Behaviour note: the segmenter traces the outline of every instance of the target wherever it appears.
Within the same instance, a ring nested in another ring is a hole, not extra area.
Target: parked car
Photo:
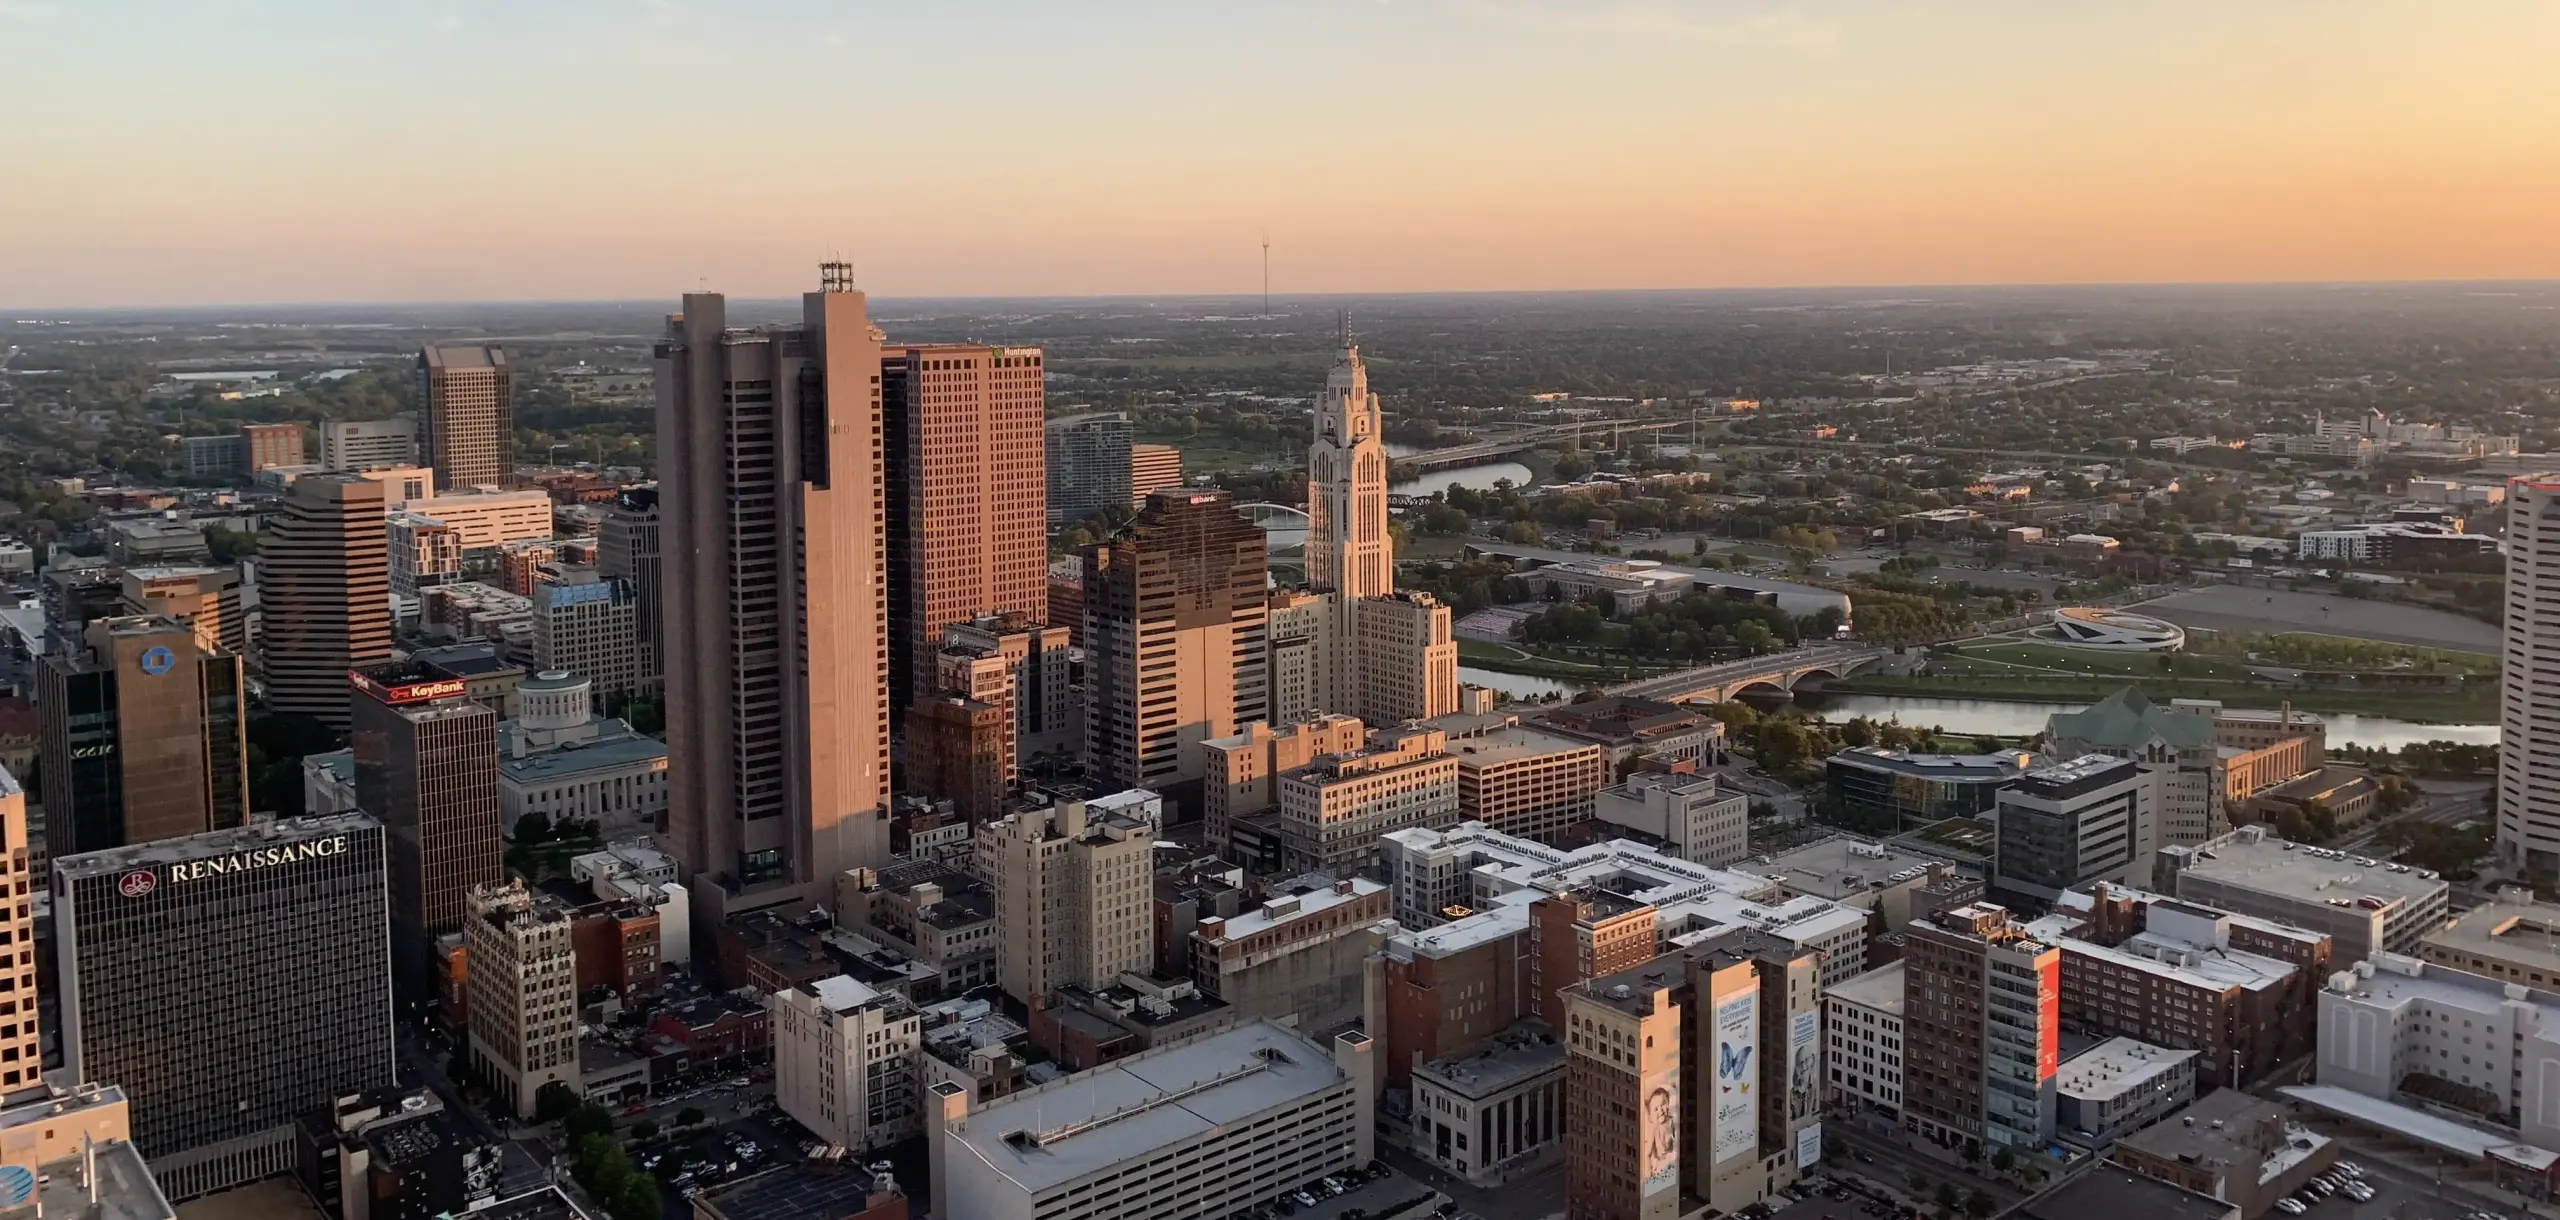
[[[2286,1215],[2299,1217],[2305,1214],[2308,1209],[2296,1199],[2290,1196],[2277,1198],[2273,1206]]]

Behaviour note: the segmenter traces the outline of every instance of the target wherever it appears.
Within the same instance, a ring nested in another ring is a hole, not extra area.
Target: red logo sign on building
[[[127,898],[142,898],[153,892],[157,883],[156,874],[147,870],[139,870],[125,874],[120,879],[118,885],[120,893]]]

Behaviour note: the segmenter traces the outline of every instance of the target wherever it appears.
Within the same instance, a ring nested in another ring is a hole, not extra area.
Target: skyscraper
[[[1393,592],[1393,560],[1387,524],[1388,457],[1384,449],[1379,399],[1369,391],[1364,363],[1347,333],[1314,409],[1314,439],[1309,451],[1306,571],[1310,583],[1338,594],[1346,603]]]
[[[1128,527],[1083,551],[1087,651],[1087,766],[1100,791],[1142,786],[1162,793],[1191,817],[1203,809],[1197,788],[1206,768],[1201,742],[1234,735],[1246,723],[1267,719],[1267,542],[1263,531],[1235,510],[1231,494],[1217,491],[1159,491]]]
[[[2501,729],[2497,794],[2497,843],[2501,862],[2536,873],[2560,865],[2560,758],[2560,684],[2553,681],[2560,664],[2560,574],[2560,482],[2522,478],[2509,483]]]
[[[1907,1131],[1953,1149],[2004,1146],[2038,1147],[2053,1136],[2056,1110],[2062,956],[2059,947],[2037,940],[2000,905],[1974,903],[1912,922],[1907,928],[1903,1118]]]
[[[596,565],[603,574],[629,581],[636,600],[637,686],[642,694],[656,694],[663,682],[658,494],[656,486],[629,488],[618,495],[598,531]]]
[[[259,551],[258,576],[268,705],[276,712],[309,714],[342,729],[350,723],[348,671],[388,660],[390,652],[385,484],[354,474],[322,474],[297,479],[283,502],[283,513]]]
[[[440,344],[423,347],[418,360],[420,447],[427,464],[435,470],[437,490],[485,485],[507,486],[513,478],[513,373],[502,348],[494,344]]]
[[[471,1062],[478,1073],[521,1119],[534,1117],[538,1092],[550,1082],[579,1088],[578,989],[572,915],[568,906],[553,894],[529,892],[520,877],[473,886],[466,896],[465,940]]]
[[[697,903],[696,929],[706,935],[729,912],[790,902],[849,867],[880,865],[888,856],[889,704],[880,339],[844,264],[829,264],[821,291],[804,295],[801,325],[731,330],[719,294],[688,294],[655,351],[660,463],[661,611],[671,783],[667,837]]]
[[[394,1085],[393,1006],[387,973],[383,827],[369,816],[354,813],[293,819],[55,859],[52,885],[55,961],[64,1063],[81,1081],[122,1085],[131,1100],[133,1138],[168,1196],[179,1200],[287,1171],[294,1165],[296,1121],[346,1096]]]
[[[428,945],[435,937],[461,929],[472,887],[499,881],[504,875],[498,771],[497,712],[466,697],[468,684],[411,662],[349,675],[356,685],[352,745],[358,806],[378,817],[387,830],[393,947],[404,989],[423,990]]]
[[[1125,412],[1092,412],[1050,419],[1044,426],[1047,517],[1053,525],[1078,521],[1102,509],[1131,503],[1131,424]]]
[[[1000,611],[1043,617],[1047,608],[1043,424],[1043,352],[958,344],[885,348],[880,367],[887,488],[889,611],[893,707],[900,709],[935,692],[935,661],[945,625]]]
[[[997,896],[999,981],[1007,993],[1029,1005],[1060,987],[1104,987],[1125,971],[1146,972],[1152,959],[1152,889],[1149,882],[1155,828],[1122,813],[1090,810],[1084,802],[1069,802],[1018,812],[978,828],[975,848],[979,871]]]
[[[0,980],[6,980],[7,998],[0,998],[0,1094],[13,1094],[41,1083],[44,1055],[39,1037],[38,998],[34,958],[35,936],[31,902],[0,904],[0,961]],[[50,882],[42,876],[30,877],[32,851],[24,791],[15,777],[0,769],[0,868],[14,888],[42,892]]]
[[[159,615],[130,615],[92,621],[80,651],[50,655],[41,660],[39,708],[43,716],[43,767],[50,850],[63,856],[245,825],[248,810],[243,669],[236,654],[201,651],[194,628]]]

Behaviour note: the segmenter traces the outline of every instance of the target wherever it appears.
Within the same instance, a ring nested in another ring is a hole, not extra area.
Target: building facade
[[[1607,827],[1607,834],[1656,840],[1684,860],[1713,867],[1728,867],[1748,858],[1748,798],[1743,792],[1722,788],[1712,775],[1636,772],[1616,786],[1601,789],[1594,797],[1593,816]]]
[[[1597,797],[1609,774],[1604,752],[1598,745],[1514,724],[1449,739],[1446,750],[1458,762],[1458,821],[1481,821],[1496,830],[1545,843],[1561,842],[1592,817]]]
[[[323,421],[320,426],[320,465],[328,472],[355,472],[388,467],[408,467],[418,465],[417,428],[414,419],[403,418],[367,421],[339,420]]]
[[[1328,756],[1279,777],[1279,826],[1288,868],[1294,871],[1322,871],[1344,877],[1377,859],[1380,836],[1410,827],[1443,828],[1457,824],[1459,804],[1459,762],[1447,752],[1447,734],[1436,729],[1374,733],[1364,749],[1354,754]]]
[[[1178,490],[1184,485],[1181,450],[1171,445],[1139,443],[1130,446],[1130,501],[1133,506],[1143,506],[1154,492],[1167,490]]]
[[[514,472],[514,374],[503,349],[495,344],[435,344],[422,349],[418,361],[419,441],[425,463],[436,472],[436,489],[510,485]]]
[[[551,578],[537,584],[532,592],[535,633],[535,664],[540,670],[576,673],[591,680],[595,697],[607,705],[639,691],[641,664],[637,592],[622,578],[601,576],[595,568],[580,565],[551,568]]]
[[[133,1139],[171,1199],[184,1199],[291,1170],[296,1120],[349,1094],[390,1087],[395,1077],[383,828],[368,815],[348,814],[288,820],[55,859],[53,887],[58,995],[64,1065],[82,1081],[118,1083],[132,1100]]]
[[[261,546],[256,566],[267,699],[270,710],[311,715],[341,730],[350,724],[349,670],[386,662],[391,656],[385,485],[359,475],[330,474],[298,478],[282,503],[283,510]]]
[[[2501,677],[2502,687],[2497,795],[2497,843],[2501,861],[2537,873],[2560,867],[2560,603],[2560,570],[2560,480],[2516,479],[2508,485],[2506,591]]]
[[[1141,502],[1131,491],[1131,429],[1127,414],[1120,412],[1092,412],[1050,419],[1044,425],[1044,453],[1047,520],[1053,524],[1073,523],[1106,508]]]
[[[436,937],[462,930],[473,890],[504,877],[495,711],[466,697],[461,680],[436,676],[411,662],[350,675],[356,684],[353,748],[358,805],[380,818],[385,829],[394,950],[404,988],[425,994],[425,953]]]
[[[596,568],[604,575],[628,582],[635,601],[636,684],[642,694],[656,694],[663,686],[662,600],[657,488],[653,486],[625,489],[616,496],[597,531]]]
[[[935,693],[935,660],[947,625],[998,612],[1046,616],[1045,466],[1043,452],[1044,356],[1040,349],[953,345],[884,347],[880,372],[885,440],[888,602],[894,709]]]
[[[53,854],[68,855],[240,826],[248,821],[245,677],[239,656],[201,651],[194,629],[157,614],[97,619],[87,624],[82,650],[43,657],[38,674],[47,841]]]
[[[1871,1115],[1900,1126],[1902,1107],[1906,965],[1896,960],[1826,991],[1824,1032],[1829,1090],[1834,1107],[1861,1115]]]
[[[45,1053],[39,1034],[33,903],[14,903],[0,906],[0,943],[18,947],[0,955],[0,974],[13,998],[0,1001],[0,1093],[14,1095],[42,1083]],[[35,857],[26,805],[26,793],[14,775],[0,769],[0,868],[5,868],[7,884],[18,891],[41,891],[46,884]]]
[[[1198,814],[1204,762],[1201,742],[1234,735],[1242,725],[1267,718],[1266,622],[1267,541],[1262,530],[1236,511],[1230,494],[1204,491],[1156,493],[1128,528],[1082,553],[1087,670],[1086,755],[1090,772],[1099,788],[1145,787],[1165,794],[1190,814]]]
[[[1146,973],[1152,961],[1151,863],[1155,828],[1130,817],[1092,811],[1085,802],[1071,802],[1019,812],[980,827],[975,841],[978,872],[996,893],[999,981],[1007,993],[1028,1005],[1063,987],[1095,988],[1109,985],[1123,972]]]
[[[1280,775],[1307,766],[1320,756],[1358,752],[1367,736],[1362,722],[1350,716],[1321,715],[1275,729],[1260,721],[1243,724],[1238,734],[1202,742],[1205,771],[1202,789],[1206,844],[1214,853],[1225,854],[1229,844],[1229,828],[1233,819],[1278,809]]]
[[[2132,880],[2137,869],[2149,862],[2151,799],[2156,791],[2155,778],[2133,761],[2098,754],[2030,770],[1998,793],[1994,814],[1995,842],[1994,885],[2051,900],[2065,890],[2097,882]]]
[[[568,907],[548,896],[529,893],[520,878],[475,885],[468,891],[465,927],[470,1057],[477,1074],[521,1120],[535,1115],[539,1090],[553,1082],[579,1090],[579,992],[572,921]]]
[[[837,975],[773,993],[775,1096],[778,1106],[819,1138],[858,1153],[874,1151],[917,1135],[921,1118],[918,1071],[920,1017],[914,1006],[897,993],[879,991],[847,975]]]
[[[796,900],[845,869],[885,862],[890,761],[886,556],[879,341],[844,265],[826,267],[822,291],[805,295],[800,325],[733,331],[718,294],[689,294],[655,351],[659,436],[662,629],[671,785],[666,838],[683,864],[705,933],[727,912]]]
[[[2032,937],[1999,906],[1979,902],[1940,913],[1934,920],[1914,922],[1906,931],[1903,1102],[1905,1129],[1948,1148],[2039,1147],[2052,1136],[2060,1054],[2061,950]]]

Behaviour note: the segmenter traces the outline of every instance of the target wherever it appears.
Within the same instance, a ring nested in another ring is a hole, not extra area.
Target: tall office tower
[[[1394,592],[1392,546],[1387,523],[1388,461],[1381,432],[1381,412],[1377,397],[1369,391],[1364,364],[1346,331],[1336,360],[1316,401],[1308,470],[1308,529],[1304,551],[1309,584],[1337,593],[1346,603]]]
[[[1013,685],[1009,694],[1014,720],[1012,744],[1014,766],[1042,754],[1071,757],[1081,753],[1083,742],[1078,693],[1072,684],[1072,633],[1067,627],[1042,625],[1034,616],[1023,614],[987,615],[945,627],[943,634],[944,656],[963,655],[974,667],[990,656],[1009,667]]]
[[[67,556],[45,568],[39,592],[45,625],[45,652],[81,647],[88,621],[122,613],[122,570],[101,559]]]
[[[368,815],[349,813],[274,822],[55,859],[52,895],[61,1044],[65,1066],[83,1082],[120,1084],[131,1100],[133,1137],[169,1198],[188,1198],[293,1169],[296,1121],[348,1095],[394,1086],[393,1007],[388,970],[384,828]]]
[[[2560,482],[2519,478],[2509,483],[2501,729],[2497,794],[2497,843],[2501,862],[2536,873],[2560,867],[2560,603],[2560,524]]]
[[[1119,812],[1089,812],[1085,802],[1069,803],[1021,811],[978,828],[975,847],[978,869],[996,895],[999,981],[1006,992],[1028,1005],[1062,987],[1106,987],[1120,972],[1147,972],[1152,961],[1152,826]]]
[[[90,622],[83,650],[44,657],[40,670],[38,706],[43,716],[42,761],[48,847],[59,856],[243,826],[248,810],[243,667],[236,654],[202,652],[192,628],[161,616],[133,615]]]
[[[1302,588],[1282,588],[1269,592],[1266,616],[1268,647],[1268,716],[1273,723],[1292,723],[1327,714],[1329,661],[1340,644],[1338,633],[1343,626],[1336,597]]]
[[[0,981],[5,981],[6,997],[0,997],[0,1096],[9,1096],[42,1085],[43,1051],[39,1037],[38,1000],[34,953],[36,940],[29,891],[42,893],[49,880],[30,876],[33,860],[25,792],[15,777],[0,769],[0,870],[5,870],[0,892],[14,891],[13,901],[0,903]]]
[[[947,647],[935,656],[935,695],[919,704],[957,699],[993,708],[1000,716],[989,723],[995,736],[997,780],[1007,790],[1017,781],[1015,726],[1017,695],[1017,672],[1002,654],[992,649]],[[907,764],[912,768],[932,765],[928,749],[911,743]],[[905,786],[912,790],[943,795],[930,785],[911,783]]]
[[[1160,490],[1179,489],[1183,484],[1181,450],[1171,445],[1140,443],[1130,446],[1130,504],[1141,508],[1153,493]]]
[[[1124,412],[1096,412],[1054,418],[1044,425],[1046,517],[1053,524],[1073,523],[1104,509],[1131,503],[1131,423]]]
[[[802,325],[729,330],[722,296],[691,293],[656,349],[660,464],[661,593],[670,776],[668,839],[697,905],[696,933],[707,936],[729,912],[795,901],[850,867],[878,867],[888,858],[889,683],[879,339],[845,265],[829,264],[821,291],[804,296]]]
[[[201,651],[247,654],[249,634],[247,618],[242,605],[240,570],[235,567],[161,567],[129,569],[122,576],[122,601],[126,614],[163,615],[192,628]]]
[[[468,892],[464,936],[468,1006],[468,1043],[472,1067],[521,1119],[534,1116],[539,1089],[554,1081],[579,1091],[578,999],[573,923],[568,905],[551,895],[529,893],[520,877],[477,885]]]
[[[418,361],[419,440],[425,463],[435,471],[437,491],[486,485],[505,487],[513,482],[514,410],[513,373],[503,349],[495,344],[436,344],[422,348]]]
[[[880,371],[884,431],[892,695],[896,708],[934,693],[934,661],[944,626],[998,611],[1046,617],[1045,479],[1042,421],[1045,382],[1041,350],[934,344],[883,348]]]
[[[298,478],[283,501],[283,512],[259,550],[258,580],[268,705],[275,712],[309,714],[342,729],[350,723],[348,671],[390,659],[385,483],[352,474],[324,474]]]
[[[536,666],[541,670],[564,670],[590,678],[596,697],[607,706],[638,689],[638,599],[630,584],[621,578],[601,576],[596,568],[580,565],[562,565],[549,570],[553,577],[533,587]]]
[[[642,694],[655,694],[663,685],[662,608],[659,538],[658,491],[655,485],[626,489],[615,498],[598,530],[596,566],[606,575],[629,581],[636,599],[638,671],[634,678]]]
[[[1238,512],[1228,492],[1157,492],[1130,526],[1083,552],[1087,654],[1087,767],[1102,792],[1141,786],[1162,793],[1191,817],[1199,814],[1198,782],[1205,771],[1199,743],[1233,735],[1246,723],[1267,719],[1267,543],[1264,532]]]
[[[254,474],[271,468],[305,465],[305,433],[299,424],[245,424],[240,431],[246,456],[246,473]]]
[[[2036,940],[2000,906],[1974,902],[1907,925],[1903,1105],[1906,1130],[1953,1149],[2005,1146],[2040,1147],[2052,1137],[2056,1112],[2062,952],[2057,946]]]
[[[353,472],[392,467],[412,467],[418,464],[417,425],[412,418],[363,421],[324,421],[321,425],[320,463],[326,471]]]
[[[387,828],[393,946],[404,989],[424,987],[428,950],[435,938],[461,929],[472,888],[499,881],[504,874],[495,711],[467,697],[467,680],[443,676],[412,662],[350,674],[356,684],[352,745],[358,806],[380,818]]]

